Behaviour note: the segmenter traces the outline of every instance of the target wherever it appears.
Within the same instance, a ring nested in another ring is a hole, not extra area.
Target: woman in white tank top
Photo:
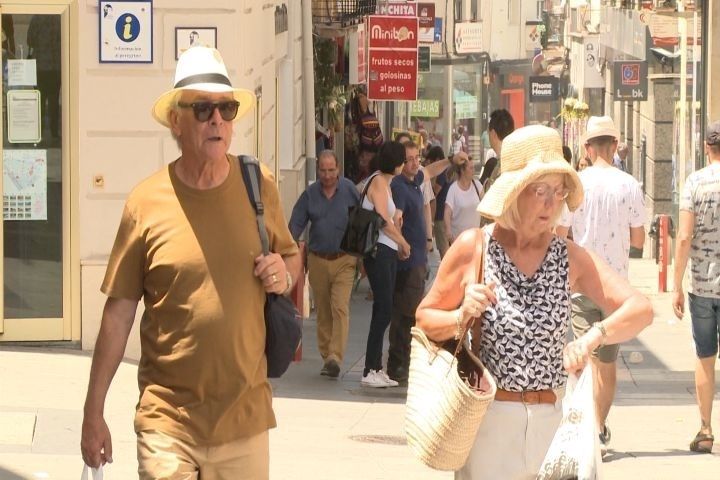
[[[390,180],[401,172],[405,159],[405,147],[398,142],[388,141],[381,147],[375,159],[379,170],[369,178],[365,188],[366,194],[363,199],[362,207],[368,210],[375,210],[387,223],[381,231],[374,255],[366,256],[363,261],[373,295],[373,304],[371,322],[367,341],[365,365],[361,385],[369,387],[386,387],[397,386],[398,383],[390,379],[382,367],[383,338],[391,317],[393,295],[398,257],[402,259],[408,258],[410,254],[410,245],[403,237],[399,227],[395,225],[396,210],[390,189]]]

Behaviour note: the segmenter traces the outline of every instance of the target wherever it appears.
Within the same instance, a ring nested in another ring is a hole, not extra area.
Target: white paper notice
[[[34,59],[21,60],[15,59],[10,59],[7,61],[8,67],[8,86],[37,86],[37,75],[36,60]]]
[[[3,216],[4,220],[47,220],[47,150],[17,150],[3,149]]]
[[[7,109],[8,141],[11,143],[38,143],[41,139],[40,94],[39,90],[11,90],[7,92]]]

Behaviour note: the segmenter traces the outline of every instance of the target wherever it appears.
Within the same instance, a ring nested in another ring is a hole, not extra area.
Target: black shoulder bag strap
[[[362,208],[362,203],[364,199],[367,195],[371,182],[378,176],[381,174],[379,173],[375,174],[372,174],[368,179],[363,189],[359,203],[359,204]]]
[[[261,185],[260,178],[261,176],[259,162],[255,157],[246,155],[238,155],[243,178],[248,194],[251,203],[256,213],[257,224],[262,246],[264,256],[269,254],[269,242],[264,217],[264,206],[261,197]]]
[[[480,201],[481,199],[482,201],[482,197],[481,197],[478,189],[474,179],[473,180],[472,178],[471,183],[473,186]]]

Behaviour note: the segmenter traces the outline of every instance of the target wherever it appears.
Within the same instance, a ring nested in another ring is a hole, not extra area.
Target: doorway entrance
[[[0,341],[50,341],[71,339],[70,302],[69,182],[68,113],[68,85],[69,9],[67,5],[3,4],[0,8],[0,18],[2,26],[2,143],[0,154],[2,169],[3,220],[0,224],[0,243],[3,254],[0,273],[3,283],[3,294],[0,298]]]

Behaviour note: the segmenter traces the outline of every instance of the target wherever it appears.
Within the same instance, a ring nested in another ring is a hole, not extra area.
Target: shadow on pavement
[[[644,458],[667,457],[676,457],[697,456],[702,455],[686,450],[681,450],[675,449],[660,451],[626,451],[628,452],[615,451],[611,449],[603,458],[603,464],[630,458]]]
[[[21,476],[18,474],[9,470],[7,470],[1,466],[0,467],[0,479],[5,480],[29,480],[29,478],[27,477]]]
[[[671,406],[692,405],[696,404],[694,392],[694,371],[673,371],[664,363],[639,339],[634,339],[623,343],[617,360],[618,372],[617,392],[614,405],[639,406]],[[633,359],[638,353],[641,355],[641,362]]]

